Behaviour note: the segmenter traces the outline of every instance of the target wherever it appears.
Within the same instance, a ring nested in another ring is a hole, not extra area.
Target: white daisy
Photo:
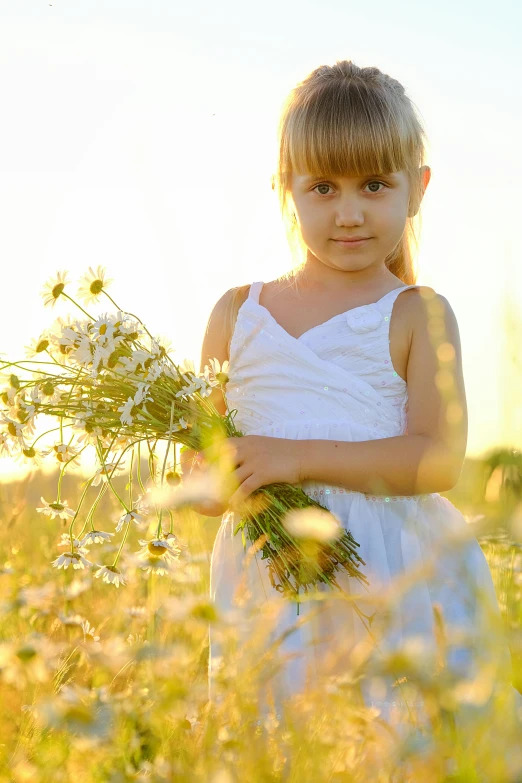
[[[144,559],[140,567],[142,570],[149,574],[154,573],[160,576],[166,576],[171,570],[169,563],[164,559],[150,556]]]
[[[204,396],[208,396],[212,392],[212,388],[208,386],[207,382],[204,378],[200,378],[194,375],[191,375],[191,383],[178,391],[175,395],[177,397],[181,397],[187,400],[192,394],[198,393]]]
[[[82,629],[84,634],[84,641],[95,642],[99,642],[100,638],[99,636],[95,635],[95,627],[91,626],[88,620],[84,620],[81,624]]]
[[[59,569],[63,567],[65,571],[70,565],[75,569],[82,569],[94,565],[82,555],[83,548],[79,548],[74,551],[70,551],[62,554],[52,562],[53,567]]]
[[[60,502],[56,501],[49,503],[41,496],[41,501],[45,506],[35,509],[40,513],[50,516],[52,518],[59,517],[65,520],[69,517],[73,517],[75,513],[72,509],[68,508],[68,503],[64,500]]]
[[[147,400],[151,400],[153,398],[148,397],[147,394],[150,387],[150,384],[140,382],[138,384],[138,388],[134,396],[134,404],[137,405]]]
[[[35,426],[29,417],[26,421],[20,421],[8,416],[2,411],[0,415],[2,420],[7,426],[8,433],[14,438],[23,439],[25,435],[33,436],[35,431]],[[23,411],[20,415],[24,416]]]
[[[11,440],[7,432],[0,432],[0,455],[7,456],[11,456]]]
[[[128,372],[135,373],[139,367],[141,370],[145,370],[147,365],[149,365],[153,362],[155,358],[154,354],[142,349],[137,349],[132,352],[132,357],[122,357],[119,362],[124,365]]]
[[[109,533],[101,531],[95,530],[91,530],[82,538],[80,543],[82,547],[89,544],[98,543],[103,543],[106,541],[110,541],[111,537],[115,535],[114,533]]]
[[[40,337],[32,340],[29,346],[26,346],[26,355],[30,358],[36,355],[45,351],[49,348],[50,344],[49,338],[47,334],[43,333]]]
[[[91,336],[98,342],[103,345],[108,340],[112,339],[116,331],[116,325],[112,316],[106,314],[101,316],[91,324]]]
[[[92,361],[92,370],[91,375],[95,378],[100,364],[106,367],[106,363],[110,356],[112,352],[110,346],[106,346],[98,344],[97,343],[94,353]]]
[[[65,287],[69,282],[66,271],[58,271],[55,279],[52,279],[45,284],[41,294],[44,299],[44,306],[51,305],[53,307],[59,297],[63,292]]]
[[[51,454],[54,454],[58,462],[65,463],[70,460],[73,461],[79,456],[80,449],[64,443],[58,443],[44,452],[45,457]]]
[[[17,403],[16,396],[19,390],[10,386],[6,386],[0,393],[0,398],[7,407],[11,409],[15,407]]]
[[[138,558],[163,558],[167,561],[171,562],[178,561],[180,550],[173,539],[153,539],[151,540],[139,540],[139,542],[142,547],[136,554]]]
[[[102,266],[98,266],[95,271],[92,267],[88,267],[88,272],[80,279],[77,294],[82,300],[88,304],[92,302],[97,301],[102,292],[113,282],[111,279],[106,278],[106,271]]]
[[[71,536],[67,533],[61,533],[60,541],[57,545],[58,547],[65,546],[71,546]],[[73,537],[73,545],[74,549],[84,547],[81,541]],[[86,549],[82,549],[83,553],[86,553],[90,550]]]
[[[143,514],[136,510],[133,510],[122,515],[119,520],[116,527],[116,532],[120,531],[124,525],[133,521],[139,526],[143,524],[146,520]]]
[[[104,463],[106,464],[97,469],[91,482],[91,486],[98,486],[102,482],[108,483],[108,479],[112,479],[117,473],[125,470],[125,466],[117,463]],[[102,429],[98,428],[94,429],[100,429],[100,435]]]
[[[133,424],[133,417],[132,413],[135,407],[135,403],[133,398],[129,396],[127,402],[117,408],[117,411],[121,413],[120,420],[122,424],[130,426]]]
[[[98,578],[102,577],[103,581],[108,584],[113,584],[118,588],[120,584],[125,585],[126,583],[122,574],[120,570],[114,566],[104,566],[98,566],[98,570],[95,574],[95,577]]]
[[[56,384],[51,381],[46,381],[41,384],[35,384],[31,390],[31,398],[34,403],[54,405],[61,401],[61,390],[57,388]]]
[[[228,382],[229,378],[228,374],[230,365],[228,360],[225,360],[221,365],[218,359],[214,358],[210,360],[210,370],[211,376],[219,385],[224,385]],[[208,366],[209,365],[205,366],[205,370],[207,370]]]
[[[88,337],[84,336],[81,339],[76,349],[71,353],[70,358],[82,366],[88,366],[92,364],[95,348],[90,341]]]
[[[22,447],[20,453],[18,454],[16,459],[26,465],[31,465],[35,467],[40,467],[42,463],[43,459],[46,455],[45,452],[40,452],[35,449],[34,446],[27,445]]]

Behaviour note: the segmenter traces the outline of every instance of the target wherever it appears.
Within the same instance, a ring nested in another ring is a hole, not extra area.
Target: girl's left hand
[[[254,435],[245,436],[228,438],[220,445],[226,452],[232,466],[231,481],[236,490],[229,498],[229,507],[237,510],[247,497],[258,488],[273,483],[286,483],[295,484],[301,481],[301,468],[302,442],[288,439]]]

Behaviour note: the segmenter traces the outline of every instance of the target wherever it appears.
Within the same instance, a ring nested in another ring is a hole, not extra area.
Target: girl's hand
[[[221,450],[226,452],[225,456],[229,461],[229,467],[232,472],[230,477],[232,486],[236,489],[230,497],[228,503],[231,509],[238,510],[246,498],[253,492],[263,486],[273,483],[286,483],[295,484],[301,482],[301,459],[302,451],[299,447],[299,441],[282,438],[252,435],[227,438],[221,445]],[[200,452],[204,456],[207,449]]]

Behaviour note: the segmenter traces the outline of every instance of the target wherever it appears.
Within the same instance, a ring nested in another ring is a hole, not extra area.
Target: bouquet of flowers
[[[231,437],[243,435],[234,425],[234,409],[222,416],[208,398],[216,386],[224,394],[227,367],[214,360],[199,374],[187,362],[177,365],[159,339],[154,338],[139,318],[120,309],[106,290],[109,283],[101,266],[83,276],[78,294],[87,307],[104,295],[116,311],[93,316],[67,293],[67,274],[62,272],[43,289],[44,303],[52,306],[60,297],[69,300],[81,311],[81,318],[60,318],[30,346],[27,360],[0,363],[7,385],[0,394],[3,405],[0,415],[4,428],[0,432],[0,451],[36,464],[51,454],[60,464],[56,499],[48,503],[43,497],[38,512],[69,521],[69,532],[62,534],[61,546],[68,548],[51,563],[56,568],[91,566],[86,545],[107,542],[115,534],[94,529],[93,514],[105,490],[111,489],[122,509],[115,532],[124,531],[118,552],[111,565],[98,565],[95,576],[118,587],[126,579],[117,565],[131,524],[142,525],[153,510],[157,514],[158,524],[155,538],[140,541],[144,569],[165,575],[181,552],[173,527],[173,511],[194,502],[194,494],[177,473],[176,446],[198,452]],[[340,589],[334,574],[338,567],[365,584],[368,579],[358,570],[358,563],[366,565],[355,549],[359,546],[348,531],[341,528],[334,516],[297,486],[279,483],[260,488],[247,499],[246,509],[234,531],[240,533],[246,550],[246,536],[267,561],[272,587],[292,598],[321,582]],[[62,479],[68,466],[77,463],[84,449],[95,450],[96,471],[84,484],[77,509],[72,510],[61,496]],[[125,500],[115,487],[113,479],[130,461],[129,498]],[[55,427],[36,437],[35,420],[41,415],[55,419]],[[146,448],[153,489],[145,487],[141,471],[141,451]],[[91,487],[99,487],[98,495],[81,523],[79,514]],[[51,432],[59,433],[59,440],[45,451],[36,446],[39,440]],[[310,534],[309,513],[322,515],[321,535]],[[133,501],[132,492],[134,463],[141,495]],[[220,495],[209,479],[209,494]],[[167,530],[164,521],[165,511],[171,521]],[[158,450],[164,451],[158,470]]]

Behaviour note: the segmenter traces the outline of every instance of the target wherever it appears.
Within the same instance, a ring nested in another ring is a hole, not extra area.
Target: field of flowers
[[[451,731],[450,713],[456,696],[467,697],[441,676],[435,680],[411,650],[387,663],[389,670],[406,677],[431,705],[438,730],[429,737],[417,734],[400,741],[379,720],[379,709],[366,707],[357,700],[357,679],[366,673],[363,655],[359,667],[287,702],[283,715],[258,710],[277,665],[277,650],[263,649],[263,617],[269,622],[269,607],[259,622],[260,632],[245,646],[234,645],[234,623],[219,616],[209,599],[209,558],[220,518],[206,518],[185,507],[173,516],[179,554],[177,560],[156,552],[152,559],[166,568],[150,567],[151,558],[138,557],[141,539],[151,537],[154,528],[131,529],[120,563],[127,582],[119,585],[94,577],[101,563],[96,551],[103,551],[104,563],[119,548],[116,542],[84,543],[84,556],[93,566],[53,569],[67,520],[37,511],[44,498],[54,497],[57,476],[34,472],[23,481],[0,485],[1,530],[0,535],[1,624],[0,649],[1,728],[0,781],[25,781],[189,781],[209,783],[233,783],[241,781],[442,781],[514,781],[522,779],[521,739],[509,732],[501,699],[498,703],[498,734],[494,744],[486,741],[494,728],[490,721],[468,746],[459,746]],[[515,680],[522,683],[520,590],[522,569],[520,544],[512,537],[521,521],[519,474],[496,457],[489,464],[468,462],[459,485],[448,497],[460,507],[470,523],[489,522],[489,532],[483,527],[480,541],[491,567],[503,616],[510,633]],[[220,626],[229,653],[218,680],[219,698],[211,705],[207,699],[208,623]],[[96,509],[97,528],[113,530],[121,514],[113,495],[106,493]],[[64,478],[62,495],[74,509],[82,490],[82,478],[70,472]],[[485,674],[474,690],[474,699],[489,688]],[[125,478],[114,478],[115,488],[124,494]]]
[[[501,614],[496,627],[509,643],[513,672],[502,672],[484,656],[477,671],[461,681],[447,665],[446,653],[453,642],[439,604],[432,604],[436,649],[426,649],[418,638],[374,657],[371,644],[379,639],[379,626],[305,688],[277,705],[272,696],[285,661],[280,649],[285,635],[274,638],[270,631],[284,602],[279,597],[254,608],[242,583],[237,586],[232,611],[222,616],[210,598],[210,556],[221,518],[197,514],[209,499],[217,501],[230,472],[224,464],[180,481],[179,467],[191,452],[213,452],[216,434],[239,436],[230,410],[222,417],[212,405],[212,394],[226,385],[226,368],[215,361],[202,375],[174,363],[163,346],[137,317],[120,310],[107,291],[104,271],[90,269],[79,290],[87,307],[103,296],[118,310],[115,314],[92,315],[70,297],[63,272],[43,290],[49,307],[65,297],[82,312],[82,320],[61,319],[29,346],[29,361],[6,360],[2,366],[0,453],[31,467],[26,479],[0,484],[0,694],[0,783],[167,781],[206,783],[401,782],[477,781],[511,783],[522,780],[521,714],[517,725],[511,700],[522,688],[522,459],[515,449],[497,450],[481,460],[467,460],[457,487],[446,494],[466,518],[468,528],[457,535],[478,538],[492,573]],[[290,596],[319,603],[319,592],[298,589],[327,582],[341,563],[356,583],[355,544],[324,509],[291,484],[273,484],[255,493],[238,526],[251,557],[260,550],[275,589],[291,587]],[[406,705],[408,727],[384,720],[380,703],[362,699],[362,685],[391,681],[398,700],[384,706]],[[211,700],[208,680],[210,627],[220,648]],[[426,565],[416,574],[407,574],[400,589],[413,590]],[[90,450],[96,459],[88,476],[79,457]],[[421,725],[411,705],[421,702],[430,725]],[[457,718],[464,711],[474,719],[461,732]],[[385,619],[394,590],[379,599]],[[313,612],[297,614],[294,628],[313,619]],[[52,424],[40,434],[36,421],[40,415]]]

